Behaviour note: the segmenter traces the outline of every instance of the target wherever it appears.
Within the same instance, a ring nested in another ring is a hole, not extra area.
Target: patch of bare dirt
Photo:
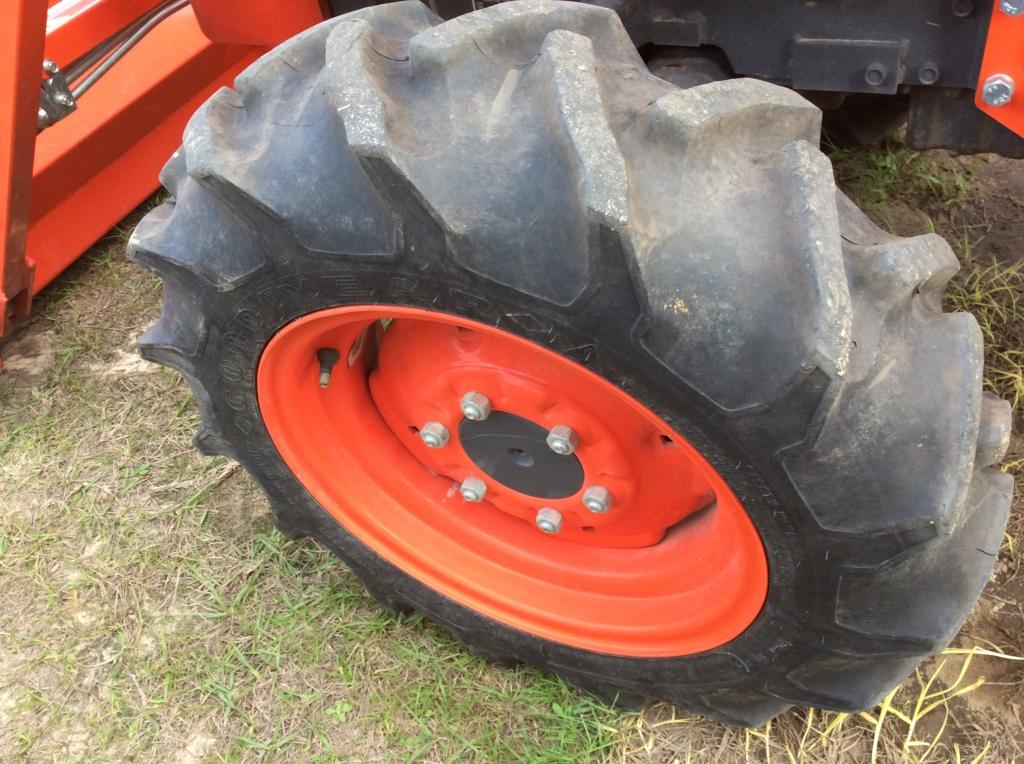
[[[12,341],[0,347],[2,362],[0,372],[16,380],[15,385],[30,385],[42,378],[53,365],[55,356],[52,334],[47,332],[26,332],[21,333]]]
[[[933,151],[926,154],[940,170],[963,176],[968,187],[963,193],[957,192],[954,200],[930,187],[926,177],[885,203],[885,214],[894,231],[903,235],[914,235],[928,230],[930,226],[961,247],[968,246],[974,258],[986,260],[993,258],[1004,263],[1011,263],[1024,258],[1024,160],[1007,159],[996,155],[957,156],[944,151]]]

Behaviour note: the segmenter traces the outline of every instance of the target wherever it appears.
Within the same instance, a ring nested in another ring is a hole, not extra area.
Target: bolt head
[[[537,513],[535,520],[537,527],[546,534],[554,534],[560,531],[562,523],[562,515],[556,510],[552,508],[542,508]]]
[[[574,453],[579,444],[579,438],[572,428],[566,425],[556,425],[550,430],[546,440],[547,444],[552,451],[560,455],[569,455]]]
[[[65,93],[61,93],[56,96],[56,101],[64,106],[71,106],[73,103],[73,99]]]
[[[885,65],[878,63],[874,63],[869,65],[865,72],[865,80],[869,85],[877,87],[883,84],[887,77],[888,71]]]
[[[490,399],[484,394],[474,391],[470,391],[463,396],[460,402],[460,408],[463,415],[468,419],[475,421],[483,421],[487,419],[492,410],[492,405]]]
[[[56,62],[50,59],[45,59],[43,62],[42,67],[44,71],[50,74],[55,74],[60,71],[59,67]]]
[[[611,508],[613,504],[613,498],[610,492],[602,486],[590,486],[584,493],[582,500],[585,507],[591,512],[597,514],[602,514],[608,512]]]
[[[1000,5],[1000,10],[1004,13],[1011,16],[1018,16],[1024,14],[1024,0],[1001,0]]]
[[[450,438],[450,434],[447,428],[441,423],[434,421],[429,421],[420,428],[419,435],[422,442],[430,448],[440,448],[445,446],[448,442]]]
[[[460,484],[460,493],[465,501],[473,503],[482,502],[488,488],[482,479],[472,476],[467,478]]]
[[[931,63],[925,63],[919,70],[918,75],[920,83],[927,85],[933,85],[938,82],[940,75],[940,70],[937,64]]]
[[[992,75],[986,79],[982,87],[982,101],[988,105],[996,107],[1000,107],[1009,104],[1012,99],[1015,88],[1014,80],[1009,76],[1001,73]]]

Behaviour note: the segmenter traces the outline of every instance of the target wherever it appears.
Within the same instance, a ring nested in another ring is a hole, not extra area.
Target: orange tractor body
[[[33,297],[159,186],[158,171],[179,143],[187,120],[203,101],[268,49],[325,17],[318,0],[263,0],[253,3],[195,0],[160,22],[82,98],[71,116],[37,134],[37,113],[40,107],[40,75],[44,59],[64,64],[74,61],[160,5],[159,0],[64,0],[48,5],[42,0],[15,0],[13,13],[0,31],[0,56],[4,57],[0,79],[0,211],[3,228],[0,253],[0,336],[6,334],[12,317],[27,314]]]

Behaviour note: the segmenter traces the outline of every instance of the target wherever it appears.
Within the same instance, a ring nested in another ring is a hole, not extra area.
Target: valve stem
[[[317,352],[317,359],[320,365],[319,370],[319,384],[320,388],[327,388],[329,383],[332,370],[334,366],[340,358],[340,354],[336,349],[330,348],[320,348]]]

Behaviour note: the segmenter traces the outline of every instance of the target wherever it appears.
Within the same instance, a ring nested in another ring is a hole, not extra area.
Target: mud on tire
[[[796,703],[848,711],[867,707],[953,637],[987,580],[999,547],[1012,489],[1011,478],[993,469],[1009,443],[1009,406],[981,392],[981,336],[972,317],[941,311],[942,288],[959,266],[947,244],[935,235],[895,239],[872,224],[836,188],[828,160],[817,150],[821,112],[789,90],[749,79],[718,82],[683,91],[649,74],[613,12],[574,3],[518,0],[443,23],[418,1],[372,7],[324,22],[265,55],[198,110],[161,178],[173,198],[147,215],[131,238],[129,256],[164,279],[161,320],[139,340],[143,356],[181,371],[203,412],[197,447],[237,459],[262,484],[283,533],[311,535],[341,556],[385,606],[420,610],[472,648],[497,659],[531,662],[597,693],[639,703],[655,697],[730,723],[757,725]],[[439,595],[381,559],[329,517],[287,469],[261,422],[254,381],[261,350],[282,325],[319,308],[366,302],[424,307],[486,322],[558,351],[612,381],[657,412],[703,451],[741,499],[764,541],[770,572],[769,596],[759,617],[742,635],[715,650],[676,658],[635,658],[582,651],[514,630]]]

